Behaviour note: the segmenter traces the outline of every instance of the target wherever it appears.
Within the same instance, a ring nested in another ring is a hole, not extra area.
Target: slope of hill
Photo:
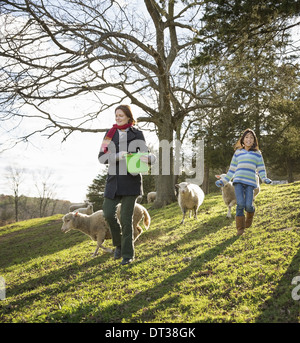
[[[46,198],[29,197],[22,195],[18,199],[18,214],[17,216],[19,221],[35,218],[48,216],[60,213],[65,213],[69,210],[70,202],[71,201]],[[15,201],[14,196],[0,194],[0,227],[11,223],[15,222],[16,215],[15,210]]]
[[[129,322],[171,323],[224,322],[299,322],[300,291],[294,283],[300,273],[300,181],[292,184],[263,187],[256,201],[256,214],[253,226],[241,237],[236,237],[235,222],[226,218],[226,210],[220,194],[208,195],[199,210],[198,220],[187,219],[184,225],[180,225],[181,211],[176,203],[159,210],[149,210],[152,218],[150,229],[141,236],[136,245],[136,259],[133,264],[121,267],[110,254],[100,252],[99,256],[91,258],[96,243],[81,233],[73,231],[66,234],[61,233],[61,215],[45,218],[29,220],[0,228],[0,275],[6,282],[6,298],[0,301],[0,322],[108,322],[112,323]],[[105,245],[111,247],[111,241],[105,241]]]

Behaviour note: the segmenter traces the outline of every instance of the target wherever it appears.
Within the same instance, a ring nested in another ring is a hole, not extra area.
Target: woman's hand
[[[125,155],[128,154],[127,151],[121,151],[116,154],[116,159],[117,161],[121,161],[121,160],[125,159]]]
[[[149,162],[149,158],[148,157],[150,156],[146,155],[142,155],[140,158],[141,161],[148,164]]]

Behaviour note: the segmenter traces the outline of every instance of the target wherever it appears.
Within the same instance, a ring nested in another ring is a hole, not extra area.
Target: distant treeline
[[[61,214],[67,213],[69,209],[70,203],[69,201],[53,199],[42,199],[35,197],[28,197],[21,195],[18,199],[18,220],[25,220],[33,218],[43,217],[50,216],[56,214],[63,213]],[[0,194],[0,227],[13,222],[16,220],[15,209],[15,197],[13,196]]]

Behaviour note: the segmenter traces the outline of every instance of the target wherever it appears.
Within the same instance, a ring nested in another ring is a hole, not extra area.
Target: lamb
[[[61,230],[65,233],[73,229],[78,230],[89,236],[93,240],[97,241],[97,246],[92,256],[96,256],[100,247],[107,252],[113,253],[113,249],[107,248],[102,245],[105,239],[111,239],[111,234],[107,223],[103,215],[103,211],[99,210],[90,215],[85,214],[77,212],[71,212],[67,214],[62,218],[63,224]],[[135,207],[133,216],[134,238],[134,242],[140,236],[143,231],[139,224],[139,223],[144,216],[144,225],[146,230],[149,228],[151,219],[149,214],[143,206],[139,204],[135,204]],[[117,207],[116,214],[120,211],[120,203]],[[119,221],[120,219],[120,212],[119,214]]]
[[[135,205],[133,217],[134,238],[134,242],[136,241],[138,237],[142,234],[143,230],[141,226],[139,224],[142,219],[143,219],[143,223],[146,230],[148,230],[148,229],[150,225],[151,219],[149,214],[145,207],[137,203]],[[120,225],[121,217],[121,204],[118,204],[116,208],[116,217]]]
[[[71,204],[69,208],[69,212],[72,212],[77,209],[82,208],[86,208],[88,206],[88,202],[86,201],[83,203],[75,203]]]
[[[253,199],[254,201],[257,195],[258,195],[260,191],[260,186],[259,177],[256,173],[256,182],[258,186],[258,187],[254,189],[254,195]]]
[[[234,187],[231,181],[230,181],[222,187],[221,188],[223,200],[227,207],[228,207],[228,211],[226,216],[227,218],[231,218],[231,208],[236,204],[236,200]],[[218,179],[224,180],[223,179],[226,174],[222,174],[220,175],[216,175],[214,176]]]
[[[142,203],[143,199],[143,196],[141,195],[139,195],[136,200],[137,203]]]
[[[147,195],[147,202],[150,203],[155,201],[156,197],[156,192],[149,192]]]
[[[71,212],[67,214],[63,217],[63,224],[61,230],[65,233],[71,230],[71,229],[75,229],[80,231],[87,235],[93,240],[97,241],[97,246],[92,256],[96,256],[100,247],[107,252],[113,253],[113,249],[107,248],[102,245],[105,239],[110,239],[111,237],[109,227],[103,215],[103,211],[99,210],[90,215],[84,214],[77,212]]]
[[[187,182],[181,182],[180,184],[176,184],[175,187],[177,187],[179,192],[178,197],[178,202],[181,209],[183,213],[183,217],[181,223],[179,224],[184,224],[185,215],[188,210],[192,210],[194,213],[194,218],[197,219],[197,213],[198,209],[203,202],[205,196],[203,191],[198,185],[189,183]],[[190,215],[191,217],[191,212]]]
[[[85,214],[90,215],[93,213],[93,206],[94,205],[90,204],[86,207],[84,207],[76,209],[72,212],[76,213],[77,212]]]
[[[222,195],[224,202],[228,208],[228,211],[226,216],[227,218],[231,218],[231,209],[236,203],[235,191],[232,182],[229,182],[224,185],[226,186],[221,187]],[[258,175],[256,175],[256,180],[258,187],[254,189],[254,200],[260,191],[259,180],[259,179]],[[216,175],[214,176],[218,179],[224,180],[224,178],[226,174],[222,174],[220,175]]]

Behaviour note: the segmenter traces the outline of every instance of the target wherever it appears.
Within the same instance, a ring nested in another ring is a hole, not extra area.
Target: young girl
[[[273,181],[267,178],[265,167],[262,155],[259,150],[257,138],[253,130],[249,129],[246,129],[237,143],[235,147],[236,150],[232,158],[228,173],[226,175],[222,180],[217,180],[216,185],[221,188],[233,178],[233,183],[235,190],[236,200],[237,204],[236,209],[236,226],[238,235],[242,235],[245,229],[250,227],[252,223],[255,210],[253,202],[253,190],[259,186],[256,183],[256,170],[263,183],[269,184]],[[246,218],[244,214],[244,209],[246,212]]]

